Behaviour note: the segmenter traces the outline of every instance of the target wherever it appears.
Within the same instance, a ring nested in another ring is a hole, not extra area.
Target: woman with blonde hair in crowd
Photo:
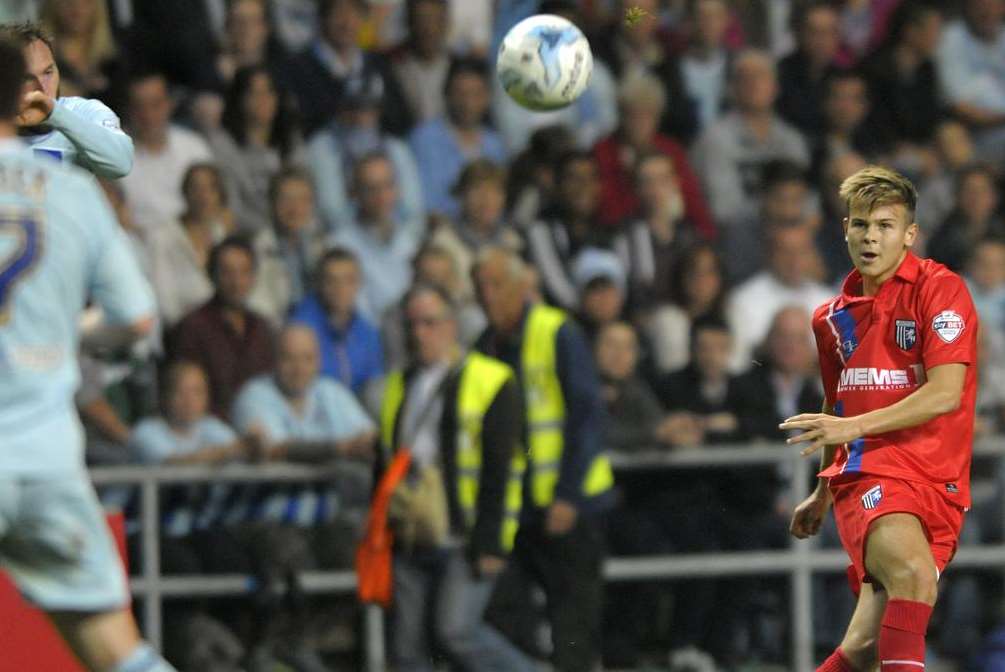
[[[109,88],[108,70],[117,53],[106,4],[103,0],[45,0],[40,13],[41,24],[53,35],[54,53],[61,77],[61,94],[69,96],[98,97]]]

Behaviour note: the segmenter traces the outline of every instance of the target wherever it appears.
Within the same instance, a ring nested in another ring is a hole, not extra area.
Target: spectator
[[[956,207],[956,195],[958,180],[961,171],[977,161],[977,155],[971,135],[966,126],[956,120],[948,119],[937,125],[935,134],[933,166],[919,188],[919,210],[916,216],[922,233],[934,231]]]
[[[601,221],[607,225],[619,224],[638,209],[638,194],[633,190],[632,178],[639,155],[651,151],[661,151],[672,158],[684,200],[686,214],[705,237],[714,237],[715,230],[697,178],[693,172],[683,148],[669,137],[658,134],[658,124],[662,109],[667,106],[665,94],[658,78],[640,72],[623,80],[619,90],[619,101],[621,120],[617,132],[599,143],[593,151],[601,174]]]
[[[623,316],[626,299],[626,270],[622,266],[616,254],[607,250],[588,248],[581,251],[574,260],[572,275],[579,296],[578,315],[579,320],[589,341],[593,343],[604,326],[620,320]]]
[[[209,262],[209,273],[214,285],[214,294],[210,300],[184,317],[177,326],[172,342],[171,353],[174,359],[199,363],[208,377],[211,393],[210,400],[213,413],[223,419],[229,418],[233,399],[245,383],[253,377],[273,370],[274,334],[265,319],[247,307],[248,297],[255,282],[256,260],[253,248],[244,239],[231,237],[225,240],[213,249]]]
[[[363,156],[357,163],[353,172],[353,190],[358,209],[357,221],[342,228],[334,234],[333,241],[352,251],[360,262],[363,278],[363,293],[360,307],[364,315],[376,320],[386,309],[403,295],[411,281],[411,262],[418,249],[424,233],[423,222],[416,220],[404,220],[395,211],[399,190],[392,162],[386,155],[376,153]]]
[[[368,0],[321,0],[318,9],[319,35],[306,50],[292,58],[284,69],[284,78],[297,98],[303,118],[305,133],[309,136],[330,122],[338,111],[340,101],[343,97],[376,81],[382,96],[380,108],[380,128],[385,132],[402,135],[410,129],[412,122],[406,100],[401,92],[385,58],[378,54],[362,50],[359,46],[360,34],[369,10]]]
[[[836,69],[841,37],[840,14],[833,3],[817,0],[798,9],[793,19],[798,45],[797,49],[778,63],[779,94],[776,106],[781,117],[814,139],[824,131],[824,119],[822,103],[826,89],[826,80]]]
[[[132,139],[121,131],[119,118],[100,101],[74,97],[60,97],[61,80],[50,38],[35,24],[0,24],[0,37],[21,46],[27,69],[27,74],[21,107],[15,120],[20,139],[37,153],[48,156],[58,161],[72,162],[100,177],[117,178],[127,174],[133,165],[134,151]]]
[[[860,73],[853,71],[836,71],[828,76],[824,84],[823,113],[823,126],[812,150],[812,170],[814,174],[826,163],[827,157],[851,151],[859,153],[868,160],[873,159],[885,149],[866,121],[871,107],[866,80]]]
[[[225,175],[238,224],[242,231],[257,233],[270,224],[269,187],[271,181],[284,164],[299,161],[302,150],[302,140],[292,119],[288,103],[278,89],[272,74],[266,66],[258,65],[239,68],[234,75],[227,92],[221,128],[208,130],[207,137],[211,148]],[[242,4],[258,5],[257,1],[243,0]]]
[[[969,126],[975,135],[976,145],[981,158],[1000,163],[1005,149],[1005,73],[1000,65],[1005,61],[1005,3],[1000,0],[964,0],[962,18],[952,21],[943,32],[936,59],[940,85],[951,112]]]
[[[646,383],[637,376],[636,369],[639,358],[639,346],[638,337],[633,327],[625,322],[612,322],[603,327],[596,338],[595,355],[602,386],[602,392],[609,420],[606,429],[604,443],[609,450],[621,453],[637,452],[653,448],[657,426],[663,414],[660,404]]]
[[[967,267],[966,281],[975,304],[982,327],[992,332],[1000,332],[1005,337],[1005,239],[996,237],[984,239],[976,243]]]
[[[182,215],[185,206],[182,193],[179,188],[188,169],[194,164],[211,160],[212,156],[209,147],[199,136],[170,122],[174,106],[168,90],[167,81],[162,74],[149,72],[136,75],[128,83],[128,109],[129,127],[136,145],[135,161],[131,172],[123,178],[124,188],[138,226],[147,233],[167,225]]]
[[[509,155],[516,155],[525,150],[531,137],[536,131],[555,126],[564,126],[575,139],[576,147],[583,149],[591,147],[601,138],[613,131],[617,123],[615,79],[606,65],[595,56],[593,70],[587,88],[575,102],[563,109],[544,112],[528,111],[506,95],[497,77],[492,95],[492,115]],[[563,0],[536,2],[532,0],[522,0],[518,3],[497,3],[496,27],[511,26],[534,13],[540,6],[540,12],[559,15],[579,26],[580,3]],[[502,33],[497,36],[492,54],[496,54]]]
[[[685,368],[671,373],[660,381],[656,391],[668,413],[657,428],[657,438],[670,446],[697,447],[705,443],[713,444],[738,440],[741,435],[736,398],[736,378],[729,373],[729,363],[732,358],[734,336],[725,322],[711,316],[694,322],[691,333],[691,361]]]
[[[841,0],[841,44],[840,63],[845,66],[852,66],[886,42],[891,15],[902,0]]]
[[[832,291],[810,278],[814,268],[819,267],[817,254],[813,244],[813,233],[807,226],[774,229],[770,234],[768,253],[768,268],[755,275],[736,288],[731,297],[726,312],[735,340],[730,369],[735,372],[746,371],[753,362],[754,349],[768,334],[773,316],[783,307],[790,305],[799,306],[810,312],[832,297]]]
[[[755,211],[762,191],[764,166],[773,160],[789,160],[803,167],[807,167],[809,158],[806,143],[797,131],[779,118],[773,111],[777,90],[777,81],[772,60],[765,52],[749,50],[737,55],[732,67],[731,87],[736,107],[703,132],[691,151],[692,163],[701,179],[707,199],[722,236],[727,240],[747,213]]]
[[[934,58],[941,37],[943,21],[939,5],[928,0],[904,0],[891,17],[889,41],[863,63],[862,69],[867,78],[872,105],[867,125],[883,146],[895,148],[899,161],[917,169],[923,167],[924,155],[944,114],[944,107],[941,100]]]
[[[317,265],[317,291],[306,297],[291,310],[290,322],[305,324],[314,332],[321,355],[320,372],[359,394],[368,381],[383,374],[384,369],[381,339],[378,329],[359,313],[358,303],[361,287],[361,275],[360,262],[352,252],[336,246],[322,256]]]
[[[574,150],[575,142],[570,130],[561,124],[538,129],[531,137],[528,147],[511,161],[506,191],[507,195],[507,208],[515,227],[523,231],[538,220],[542,212],[550,206],[556,197],[555,167],[564,155]]]
[[[372,458],[376,432],[373,423],[348,389],[332,379],[319,376],[320,355],[313,331],[304,325],[289,325],[278,336],[275,373],[252,378],[241,390],[234,401],[233,412],[234,425],[242,433],[253,436],[263,446],[262,454],[266,460],[332,465]],[[367,482],[361,482],[356,470],[347,470],[345,481],[315,486],[295,486],[266,490],[253,508],[266,521],[307,527],[332,521],[340,512],[338,508],[364,505],[367,495]]]
[[[428,628],[453,662],[469,669],[492,669],[530,672],[536,666],[483,619],[496,581],[502,571],[516,535],[521,501],[518,495],[525,467],[521,444],[522,408],[519,386],[512,369],[497,360],[463,350],[449,296],[440,288],[418,285],[408,292],[403,302],[413,360],[405,370],[392,373],[387,383],[382,412],[382,446],[385,463],[404,445],[410,450],[412,476],[392,496],[391,520],[399,529],[394,545],[395,600],[392,657],[401,672],[432,670],[433,651],[427,640]],[[431,478],[447,500],[443,521],[420,520],[408,496]],[[406,531],[423,523],[425,528],[442,526],[442,535],[426,534],[410,539]]]
[[[444,290],[451,299],[461,344],[466,347],[471,346],[486,327],[485,317],[476,302],[470,284],[470,273],[462,274],[455,256],[446,248],[435,242],[429,242],[417,254],[414,261],[414,284],[431,285]],[[407,339],[404,327],[404,312],[400,301],[386,311],[381,321],[381,332],[387,368],[401,368],[407,364]]]
[[[956,208],[931,235],[928,248],[931,258],[944,264],[954,271],[961,271],[965,268],[975,245],[985,238],[1005,236],[1005,224],[999,211],[1001,201],[997,173],[992,167],[982,164],[975,164],[961,171],[958,178],[956,194]]]
[[[747,440],[759,439],[773,441],[782,441],[786,436],[777,425],[798,413],[818,413],[823,401],[821,390],[816,379],[816,360],[812,334],[809,328],[810,315],[803,307],[791,306],[780,309],[773,317],[770,329],[762,347],[761,366],[756,366],[736,381],[736,400],[741,435]]]
[[[522,240],[516,231],[505,219],[505,199],[506,171],[502,166],[487,159],[475,159],[464,167],[454,188],[461,210],[459,219],[440,225],[429,237],[430,243],[448,251],[457,267],[457,271],[462,280],[461,292],[470,297],[472,291],[469,279],[471,266],[479,249],[489,245],[498,245],[517,251],[522,250]]]
[[[730,4],[725,0],[698,0],[693,3],[690,16],[695,27],[686,51],[681,58],[681,69],[686,93],[696,104],[699,131],[709,126],[718,117],[725,97],[728,61],[730,56],[726,41],[730,18]]]
[[[209,413],[209,387],[206,373],[197,363],[178,361],[169,366],[164,377],[163,412],[161,416],[146,418],[137,424],[129,440],[131,451],[140,463],[148,465],[213,465],[244,460],[253,456],[254,444],[241,440],[231,427]],[[162,532],[169,540],[162,549],[164,564],[163,570],[169,573],[198,573],[202,565],[201,556],[210,551],[212,542],[198,534],[214,523],[231,488],[223,485],[212,485],[208,494],[203,488],[187,486],[173,489],[168,495],[169,503],[163,513]]]
[[[506,158],[504,146],[499,136],[485,124],[490,100],[489,74],[484,61],[473,59],[458,59],[451,64],[445,84],[446,115],[418,126],[411,134],[411,144],[421,176],[428,208],[431,213],[456,218],[459,213],[459,205],[450,193],[465,164],[475,158],[483,158],[502,163]]]
[[[639,207],[635,219],[631,219],[613,236],[612,247],[629,275],[630,290],[629,295],[634,308],[645,308],[656,302],[665,301],[671,288],[671,277],[683,251],[700,237],[692,220],[686,215],[684,198],[673,160],[669,155],[656,151],[641,154],[635,162],[634,188],[639,198]]]
[[[406,3],[408,38],[392,57],[392,70],[407,102],[413,119],[419,124],[439,118],[445,114],[445,91],[448,71],[451,65],[451,59],[447,44],[447,36],[450,29],[449,11],[459,3],[442,0],[414,0]]]
[[[268,319],[276,327],[284,321],[291,305],[300,301],[308,291],[318,262],[326,249],[326,235],[315,215],[315,197],[313,184],[308,173],[298,168],[287,168],[281,170],[271,181],[269,198],[270,204],[271,224],[256,233],[253,242],[258,262],[255,287],[249,300],[251,307]]]
[[[46,0],[41,9],[41,23],[52,34],[56,48],[54,53],[60,73],[60,94],[72,96],[95,97],[108,90],[110,72],[118,53],[111,28],[106,4],[100,0],[86,0],[75,2],[63,0]]]
[[[489,54],[493,21],[493,2],[489,0],[449,0],[450,13],[449,22],[450,30],[448,40],[450,50],[455,53],[481,58],[486,58]]]
[[[526,235],[529,258],[540,275],[541,287],[548,301],[567,310],[575,310],[578,305],[578,294],[571,273],[571,263],[580,250],[590,246],[604,247],[606,233],[598,222],[600,181],[597,167],[591,154],[584,152],[571,152],[560,159],[556,168],[557,198],[554,207],[544,213],[541,219],[531,226]]]
[[[212,293],[211,279],[207,273],[207,264],[213,247],[234,230],[233,216],[228,208],[221,173],[213,164],[197,163],[189,167],[182,182],[182,191],[185,201],[185,211],[177,223],[171,222],[148,233],[147,242],[150,260],[150,276],[157,297],[161,319],[165,328],[170,328],[187,312],[207,299]]]
[[[326,125],[310,138],[307,149],[308,162],[314,178],[320,216],[329,230],[337,231],[350,224],[358,213],[354,212],[350,195],[354,165],[367,155],[376,152],[383,152],[392,162],[399,190],[395,205],[398,216],[406,220],[425,220],[425,202],[420,175],[413,155],[407,143],[382,131],[380,127],[380,111],[385,94],[381,80],[372,72],[342,94],[333,123]]]
[[[238,71],[245,68],[259,68],[268,69],[271,81],[274,77],[274,68],[283,58],[278,41],[274,38],[270,20],[268,0],[233,0],[228,4],[224,33],[221,48],[216,60],[216,69],[221,82],[231,83]]]
[[[662,81],[666,97],[675,103],[664,107],[660,131],[684,143],[688,143],[694,136],[698,127],[695,103],[687,96],[679,61],[659,32],[660,3],[656,0],[633,0],[629,2],[619,1],[620,10],[615,15],[615,23],[611,28],[613,35],[606,40],[593,40],[593,47],[596,60],[605,63],[618,81],[626,81],[633,73],[648,72]],[[630,22],[624,20],[625,10],[630,6],[643,11],[640,21]]]
[[[613,478],[609,462],[602,449],[602,409],[599,385],[585,338],[563,311],[530,302],[531,277],[519,257],[501,248],[486,248],[473,269],[477,293],[490,324],[477,345],[479,350],[502,360],[521,373],[522,396],[535,402],[526,406],[527,450],[530,457],[521,526],[515,545],[512,565],[514,583],[527,587],[524,577],[541,585],[546,595],[553,642],[553,664],[556,672],[580,672],[598,665],[604,544],[600,516],[611,504]],[[517,607],[525,612],[529,602],[519,588],[507,594],[518,597]]]
[[[726,282],[721,259],[714,247],[707,243],[699,242],[687,248],[681,255],[681,261],[672,274],[669,293],[670,301],[658,305],[646,323],[645,332],[653,349],[654,375],[659,376],[684,367],[690,362],[692,324],[706,317],[724,319],[724,306],[726,294]]]

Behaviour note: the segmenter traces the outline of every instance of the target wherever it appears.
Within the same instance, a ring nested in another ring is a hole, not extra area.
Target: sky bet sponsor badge
[[[909,350],[914,346],[917,336],[916,323],[912,320],[901,320],[895,320],[895,340],[899,347],[904,350]]]
[[[952,343],[962,334],[965,328],[965,324],[963,318],[957,313],[951,310],[944,310],[937,315],[933,321],[932,328],[941,339],[947,343]]]
[[[882,499],[881,485],[876,485],[865,493],[861,498],[863,506],[866,510],[871,510],[876,508]]]

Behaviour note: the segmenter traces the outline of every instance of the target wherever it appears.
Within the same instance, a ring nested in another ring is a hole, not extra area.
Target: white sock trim
[[[925,667],[925,663],[921,662],[906,660],[885,660],[881,661],[881,665],[904,665],[915,666],[923,668]]]

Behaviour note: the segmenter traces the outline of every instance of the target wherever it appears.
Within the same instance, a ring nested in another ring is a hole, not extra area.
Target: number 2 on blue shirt
[[[23,279],[41,257],[43,238],[42,226],[37,214],[29,211],[0,211],[0,325],[4,324],[8,318],[14,291],[19,280]]]

